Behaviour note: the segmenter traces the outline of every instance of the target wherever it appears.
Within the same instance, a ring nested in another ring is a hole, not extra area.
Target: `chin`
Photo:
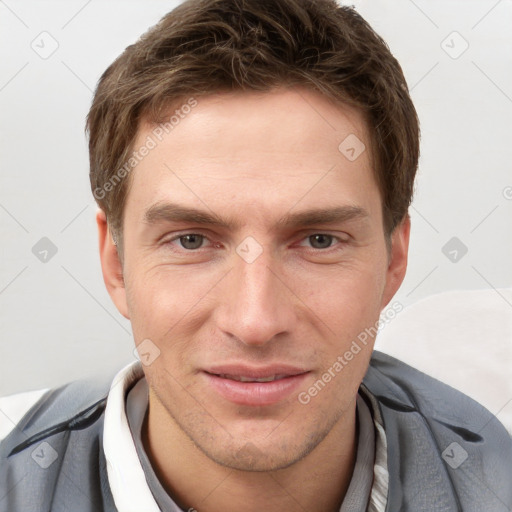
[[[225,442],[209,443],[202,444],[195,441],[196,445],[204,454],[214,462],[222,466],[241,471],[252,472],[265,472],[281,470],[291,466],[300,461],[316,448],[327,435],[329,430],[318,431],[307,434],[296,432],[293,439],[280,433],[273,437],[267,433],[258,441],[249,441],[242,439],[231,438]]]
[[[294,453],[277,453],[270,448],[268,452],[265,453],[252,443],[248,442],[238,450],[220,453],[205,453],[209,458],[219,465],[240,471],[249,472],[263,472],[276,471],[291,466],[300,460],[305,455]]]

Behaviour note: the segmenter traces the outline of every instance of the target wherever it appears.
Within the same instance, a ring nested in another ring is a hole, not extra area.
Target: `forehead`
[[[297,87],[291,88],[280,87],[270,91],[238,91],[230,93],[217,93],[199,97],[183,98],[172,106],[159,124],[151,123],[144,119],[140,126],[135,146],[142,145],[146,136],[151,133],[158,144],[172,143],[180,152],[180,159],[191,154],[195,157],[202,157],[203,147],[199,143],[214,142],[214,147],[207,147],[208,156],[235,157],[252,148],[263,149],[277,157],[280,152],[288,157],[286,151],[293,148],[299,153],[315,153],[336,148],[346,136],[352,134],[367,142],[367,127],[360,112],[349,105],[336,104],[325,96],[311,90]],[[199,144],[191,144],[191,138],[195,138]]]
[[[246,92],[224,93],[184,100],[168,111],[167,124],[141,123],[134,146],[136,150],[149,143],[152,147],[133,170],[127,207],[147,208],[156,203],[168,200],[179,200],[191,205],[221,209],[249,206],[258,203],[260,214],[271,214],[278,204],[284,209],[292,207],[294,202],[312,206],[320,202],[333,203],[336,192],[337,203],[352,204],[357,201],[367,203],[375,199],[376,188],[370,162],[370,143],[363,116],[352,107],[336,105],[324,96],[310,90],[281,88],[270,92]]]

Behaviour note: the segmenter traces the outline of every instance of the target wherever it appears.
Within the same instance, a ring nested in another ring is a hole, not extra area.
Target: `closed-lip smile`
[[[287,397],[296,389],[309,373],[306,369],[279,364],[258,367],[239,364],[212,366],[202,372],[210,386],[225,399],[238,405],[257,406],[271,405],[277,403]]]

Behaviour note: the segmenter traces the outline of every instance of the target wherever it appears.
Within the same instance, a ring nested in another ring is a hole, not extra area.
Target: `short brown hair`
[[[129,183],[127,166],[141,120],[159,123],[172,104],[192,98],[219,92],[239,90],[267,91],[279,86],[306,86],[340,103],[354,106],[363,114],[369,129],[373,168],[382,199],[384,230],[387,237],[408,213],[419,156],[419,124],[401,67],[383,40],[353,8],[338,5],[335,0],[187,0],[165,16],[116,59],[100,77],[85,128],[89,133],[90,179],[94,197],[106,214],[111,231],[119,240],[122,234],[123,212]]]

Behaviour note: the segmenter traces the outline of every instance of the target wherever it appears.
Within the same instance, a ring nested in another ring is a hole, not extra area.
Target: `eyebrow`
[[[241,223],[232,219],[225,219],[211,211],[202,210],[188,207],[176,203],[166,202],[160,202],[153,205],[146,210],[144,216],[144,222],[148,224],[155,224],[161,222],[183,222],[214,226],[232,230],[240,228]],[[333,224],[368,218],[370,213],[361,206],[345,205],[331,208],[314,208],[295,213],[288,213],[276,222],[275,227],[283,229],[322,224]]]

